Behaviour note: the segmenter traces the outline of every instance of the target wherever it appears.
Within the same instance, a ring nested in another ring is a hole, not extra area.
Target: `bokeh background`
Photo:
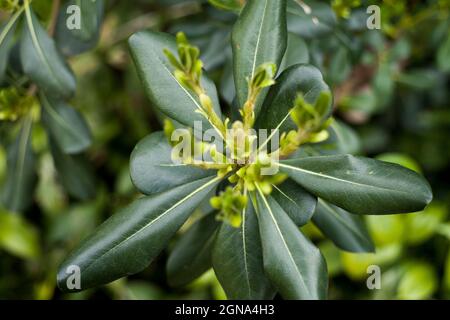
[[[395,0],[373,1],[354,0],[306,1],[313,14],[287,13],[291,47],[284,63],[301,62],[313,64],[321,70],[334,93],[335,117],[345,122],[350,128],[342,138],[348,151],[398,163],[420,172],[430,181],[435,199],[422,213],[368,217],[366,221],[377,248],[376,254],[352,254],[339,250],[310,223],[304,227],[307,234],[320,246],[327,260],[330,276],[329,299],[450,299],[450,89],[450,0]],[[0,299],[225,299],[224,293],[211,270],[192,284],[182,288],[172,288],[166,283],[165,262],[170,248],[143,272],[103,287],[74,294],[61,294],[55,284],[57,267],[64,257],[101,222],[139,195],[130,181],[128,167],[129,155],[137,142],[151,132],[161,129],[158,115],[147,100],[132,63],[126,41],[132,33],[145,29],[160,30],[174,33],[181,30],[201,49],[205,68],[219,86],[223,105],[231,104],[234,96],[231,66],[230,32],[237,15],[230,11],[217,9],[213,4],[221,1],[155,0],[118,1],[107,0],[99,41],[96,48],[68,60],[77,78],[77,95],[70,103],[86,116],[94,137],[94,143],[86,153],[87,177],[94,187],[90,190],[82,190],[82,197],[73,197],[62,185],[56,172],[44,129],[39,123],[33,127],[32,144],[38,155],[38,183],[34,193],[32,207],[22,214],[9,212],[0,206]],[[0,122],[0,187],[6,172],[6,147],[14,123]],[[366,267],[372,264],[380,265],[382,272],[382,290],[368,290]],[[366,8],[375,3],[381,8],[381,30],[369,30],[366,25],[367,17]],[[34,0],[33,5],[42,21],[48,22],[52,1]],[[0,18],[4,22],[8,14],[1,13]]]

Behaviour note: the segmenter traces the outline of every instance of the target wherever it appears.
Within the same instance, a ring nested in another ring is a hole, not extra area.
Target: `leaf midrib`
[[[290,169],[296,171],[304,172],[305,173],[318,176],[327,179],[334,180],[345,183],[350,184],[356,185],[361,187],[370,188],[397,193],[406,194],[406,195],[410,195],[410,193],[396,189],[386,188],[381,187],[368,184],[365,184],[349,180],[345,180],[335,177],[329,175],[323,174],[308,170],[280,163],[277,164],[281,167],[282,167]]]
[[[109,249],[103,253],[92,262],[87,265],[83,272],[87,272],[87,271],[94,263],[113,251],[134,237],[138,234],[158,221],[166,215],[171,211],[183,203],[188,200],[196,194],[206,188],[218,181],[222,179],[221,177],[216,177],[193,191],[169,208],[135,232],[130,235],[126,238],[122,240]]]
[[[272,211],[270,206],[268,203],[266,198],[263,193],[258,184],[256,184],[256,187],[267,209],[268,210],[272,220],[275,225],[277,232],[278,232],[283,244],[289,255],[289,257],[291,261],[294,266],[294,268],[297,272],[300,280],[303,285],[304,289],[309,292],[307,293],[310,295],[309,289],[304,281],[303,277],[295,261],[287,244],[283,234],[280,229],[278,223],[275,218]]]

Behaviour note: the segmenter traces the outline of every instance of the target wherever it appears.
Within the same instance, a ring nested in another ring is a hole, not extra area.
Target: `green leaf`
[[[161,192],[186,183],[206,177],[214,175],[216,171],[203,169],[181,164],[174,164],[171,158],[171,152],[172,148],[169,144],[163,132],[156,132],[147,136],[137,144],[131,155],[130,164],[130,174],[134,185],[144,194],[149,194]]]
[[[0,209],[0,248],[5,250],[18,257],[28,259],[35,259],[39,254],[39,239],[37,230],[21,216],[16,214],[4,211]]]
[[[252,205],[249,203],[243,215],[242,223],[240,228],[235,228],[223,222],[217,235],[213,252],[213,265],[215,273],[227,295],[228,299],[272,299],[275,293],[270,283],[264,273],[262,251],[258,226],[258,222]]]
[[[211,257],[211,253],[213,246],[215,237],[214,236],[219,224],[216,220],[215,213],[207,215],[199,220],[182,235],[173,249],[168,259],[167,266],[167,275],[169,282],[172,286],[180,286],[188,284],[200,276],[212,267]]]
[[[407,264],[405,273],[402,276],[398,285],[397,296],[400,299],[415,300],[426,299],[430,299],[438,287],[438,279],[433,266],[427,263],[418,261],[414,261]]]
[[[351,252],[375,252],[375,248],[372,240],[363,221],[361,216],[354,215],[336,206],[329,204],[321,199],[319,201],[316,210],[312,219],[314,223],[326,237],[333,241],[336,246],[343,250]]]
[[[220,182],[220,178],[205,178],[172,189],[168,191],[154,195],[141,198],[137,200],[111,217],[98,228],[96,232],[84,241],[61,265],[58,274],[58,287],[64,291],[70,291],[67,285],[71,274],[67,268],[74,265],[80,267],[81,277],[81,290],[111,282],[119,278],[139,272],[149,265],[166,246],[168,242],[212,189]]]
[[[281,71],[293,65],[298,64],[305,64],[309,62],[309,54],[308,47],[306,43],[302,38],[297,35],[292,33],[288,33],[287,48],[279,69]]]
[[[415,213],[404,216],[405,234],[405,241],[412,245],[417,245],[426,242],[429,238],[433,236],[447,216],[447,209],[444,204],[438,203],[433,202],[422,212]]]
[[[283,210],[279,204],[271,197],[266,198],[259,188],[256,197],[258,218],[260,229],[263,252],[264,268],[267,275],[273,284],[285,299],[325,299],[327,294],[328,278],[325,260],[318,249],[306,238]]]
[[[258,66],[264,63],[273,63],[278,67],[284,55],[287,44],[286,9],[286,0],[249,0],[242,11],[232,31],[233,65],[235,83],[239,105],[243,107],[248,95],[248,79],[252,79]],[[262,101],[267,93],[267,88],[261,92],[255,106],[255,115],[258,115]]]
[[[65,189],[70,195],[80,200],[86,200],[95,196],[96,192],[96,180],[88,162],[86,160],[84,154],[72,155],[64,153],[59,147],[52,137],[50,140],[50,148],[54,161],[55,168],[58,172],[58,176]]]
[[[339,84],[346,80],[352,70],[352,67],[348,50],[344,47],[339,47],[335,53],[332,56],[329,63],[327,75],[327,82],[334,86]]]
[[[6,22],[0,30],[0,84],[2,84],[4,80],[5,74],[7,67],[9,55],[13,42],[13,37],[17,21],[24,9],[20,9]]]
[[[429,90],[437,86],[439,80],[437,71],[432,69],[414,69],[407,72],[402,73],[397,76],[396,81],[401,84],[412,89],[424,91]]]
[[[436,57],[438,67],[441,71],[445,72],[449,72],[450,70],[450,32],[447,36],[446,40],[442,43],[437,52],[437,59]]]
[[[69,154],[79,153],[90,147],[92,140],[91,133],[85,120],[81,114],[66,103],[64,101],[48,97],[42,94],[40,99],[43,110],[43,121],[53,138],[64,153]]]
[[[100,32],[101,25],[103,17],[104,5],[104,0],[70,0],[60,10],[58,17],[55,35],[56,44],[63,54],[69,56],[79,54],[91,49],[97,44]],[[68,10],[69,6],[78,5],[80,12],[80,28],[74,28],[70,29],[67,27],[68,21],[75,12]]]
[[[337,21],[336,16],[330,5],[316,0],[302,0],[304,1],[289,0],[287,6],[287,10],[288,30],[305,38],[312,39],[332,33]]]
[[[317,202],[317,198],[312,195],[295,182],[290,179],[278,186],[275,186],[271,195],[280,205],[294,223],[299,227],[304,225],[312,218]]]
[[[62,98],[70,98],[74,93],[76,88],[76,84],[74,76],[72,72],[58,51],[52,38],[50,38],[46,31],[39,22],[32,9],[26,6],[26,23],[23,27],[20,53],[23,70],[40,88],[50,95]]]
[[[361,142],[357,134],[351,127],[347,125],[343,122],[335,119],[330,126],[330,131],[331,131],[330,135],[336,137],[336,151],[342,154],[353,154],[361,152]]]
[[[276,84],[271,87],[262,107],[262,111],[256,123],[256,127],[269,129],[277,128],[281,122],[280,132],[298,129],[296,125],[289,117],[283,122],[289,112],[295,106],[295,101],[299,94],[302,94],[306,102],[314,104],[322,91],[329,92],[331,91],[325,82],[319,70],[311,65],[304,65],[301,64],[292,66],[281,73],[281,74],[276,80]],[[331,111],[331,102],[329,107]]]
[[[167,49],[173,53],[177,52],[176,44],[174,37],[166,34],[155,32],[140,32],[131,36],[129,40],[129,44],[134,61],[139,75],[146,91],[148,97],[154,106],[169,117],[176,120],[181,123],[192,127],[195,121],[199,121],[203,124],[202,129],[206,130],[212,127],[205,118],[195,111],[201,108],[199,100],[195,93],[185,88],[178,82],[173,74],[173,68],[162,50]],[[203,72],[201,83],[212,100],[215,111],[220,117],[221,113],[216,88],[213,82],[206,77]]]
[[[363,214],[388,214],[420,211],[432,200],[432,191],[427,181],[417,173],[398,165],[361,157],[356,157],[349,155],[336,155],[305,158],[281,161],[280,166],[281,171],[286,173],[294,180],[311,193],[352,213]]]
[[[214,6],[220,9],[238,12],[242,9],[242,7],[245,2],[242,0],[208,0],[209,3]]]
[[[13,144],[8,148],[7,167],[8,168],[5,181],[2,190],[2,202],[4,206],[11,211],[16,212],[21,212],[28,208],[32,202],[34,189],[36,182],[35,161],[36,163],[35,155],[31,146],[31,132],[32,122],[31,118],[24,118],[24,124],[18,136]]]

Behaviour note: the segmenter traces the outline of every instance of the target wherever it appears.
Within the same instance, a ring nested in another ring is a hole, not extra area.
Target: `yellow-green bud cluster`
[[[0,120],[15,121],[29,112],[37,102],[36,98],[34,96],[26,95],[22,95],[18,92],[16,88],[12,87],[8,87],[0,90]]]
[[[15,9],[19,7],[20,1],[18,0],[0,0],[0,8],[1,10],[10,11]]]
[[[240,121],[236,121],[231,125],[231,130],[227,130],[225,140],[227,147],[231,149],[230,152],[232,162],[240,164],[247,163],[251,155],[254,150],[254,145],[257,139],[256,135],[252,135],[244,128],[244,124]]]
[[[228,223],[234,227],[240,227],[242,220],[242,213],[245,208],[247,204],[248,199],[246,195],[242,194],[238,189],[228,186],[225,191],[221,192],[219,196],[214,197],[210,199],[210,203],[213,208],[219,210],[218,219],[224,221]]]
[[[276,65],[272,63],[264,63],[256,69],[254,74],[252,78],[248,80],[248,95],[247,100],[244,105],[240,112],[243,119],[244,126],[247,130],[253,126],[255,119],[254,109],[257,97],[263,89],[272,85],[275,83],[274,77],[276,76]]]
[[[176,37],[179,59],[177,59],[173,53],[169,49],[164,49],[164,52],[169,61],[175,69],[174,75],[179,82],[184,86],[196,92],[197,94],[201,94],[200,85],[200,80],[202,73],[203,62],[199,58],[200,53],[198,48],[189,44],[189,43],[184,33],[179,32]]]
[[[292,121],[297,125],[298,129],[283,133],[280,138],[280,156],[286,156],[297,150],[300,145],[306,143],[315,143],[323,141],[327,139],[329,135],[326,129],[333,120],[328,118],[331,110],[331,95],[328,91],[323,91],[316,100],[315,104],[311,104],[306,101],[302,95],[298,96],[295,102],[295,105],[290,114]]]
[[[285,180],[287,176],[285,174],[279,173],[272,175],[264,175],[261,171],[265,168],[267,169],[275,165],[268,156],[268,155],[264,153],[260,153],[257,158],[255,162],[241,168],[236,171],[236,173],[231,176],[227,179],[232,183],[237,183],[240,189],[245,189],[249,191],[256,191],[256,185],[260,185],[259,186],[265,194],[270,194],[272,190],[272,185],[276,185],[281,183]]]

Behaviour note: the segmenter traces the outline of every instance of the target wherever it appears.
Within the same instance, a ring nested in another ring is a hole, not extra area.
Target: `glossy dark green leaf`
[[[263,105],[261,114],[257,121],[256,127],[261,128],[277,128],[281,122],[280,132],[297,129],[296,125],[289,117],[283,122],[289,112],[294,106],[295,99],[301,92],[307,102],[314,104],[316,100],[322,91],[330,91],[319,70],[311,65],[301,64],[292,66],[284,71],[276,80],[276,84],[271,87]]]
[[[279,186],[275,186],[271,195],[280,205],[294,223],[298,226],[305,225],[311,218],[317,205],[317,198],[309,193],[297,183],[289,179]]]
[[[2,27],[0,30],[0,85],[4,80],[4,78],[8,62],[9,54],[12,47],[13,41],[13,37],[17,21],[21,14],[22,14],[23,10],[18,10]]]
[[[285,173],[311,193],[352,213],[363,214],[388,214],[420,211],[432,200],[432,193],[428,182],[419,174],[398,165],[372,159],[347,155],[336,155],[332,156],[325,156],[286,160],[280,162],[280,170]]]
[[[321,231],[329,239],[338,247],[346,251],[355,252],[375,252],[375,248],[372,240],[363,221],[361,216],[352,214],[340,208],[319,199],[314,215],[312,219],[314,223]]]
[[[201,108],[198,98],[195,93],[183,87],[176,79],[173,74],[173,68],[162,51],[167,48],[176,54],[176,46],[174,38],[167,34],[152,32],[139,32],[130,37],[129,44],[136,67],[147,94],[152,104],[169,117],[189,126],[193,126],[195,121],[199,121],[203,124],[202,129],[206,130],[212,127],[205,118],[195,111]],[[203,74],[201,83],[212,100],[216,112],[220,117],[221,113],[216,90],[214,83]]]
[[[42,94],[40,99],[43,111],[42,115],[44,123],[61,150],[65,153],[70,154],[80,153],[91,145],[92,139],[90,131],[85,120],[81,114],[65,102],[61,100],[48,97]]]
[[[169,257],[167,264],[167,276],[170,284],[174,286],[180,286],[188,284],[200,276],[212,267],[211,254],[215,238],[215,232],[219,225],[214,213],[204,217],[198,221],[183,234],[178,240]]]
[[[152,261],[166,246],[168,242],[212,189],[220,182],[220,178],[204,178],[172,189],[165,192],[141,198],[137,200],[111,217],[98,228],[96,232],[84,241],[61,265],[58,274],[58,287],[64,291],[70,291],[70,287],[67,286],[71,272],[69,266],[76,266],[80,268],[81,280],[81,290],[111,282],[119,278],[139,272],[149,265]]]
[[[70,0],[62,7],[58,16],[58,17],[55,35],[56,44],[63,54],[70,56],[71,55],[76,55],[91,49],[96,45],[99,37],[102,20],[103,18],[104,4],[104,0]],[[79,28],[74,25],[74,28],[69,29],[67,25],[75,21],[69,20],[78,12],[80,13]],[[73,5],[77,5],[79,9],[75,9],[80,11],[74,11]]]
[[[233,65],[235,83],[239,105],[242,106],[247,99],[248,91],[248,84],[247,79],[252,79],[258,66],[267,62],[275,63],[278,67],[285,53],[287,42],[286,11],[286,0],[248,0],[233,29],[232,36],[233,58],[234,67]],[[255,114],[257,115],[260,109],[260,106],[268,90],[264,90],[260,95],[255,106]]]
[[[63,98],[70,98],[74,93],[76,88],[76,84],[74,76],[72,72],[58,51],[52,38],[50,38],[46,31],[40,23],[31,8],[25,11],[26,15],[26,21],[23,26],[20,52],[22,65],[24,72],[42,89],[50,95]]]
[[[71,155],[64,153],[59,147],[52,137],[50,140],[50,147],[54,162],[55,167],[58,172],[59,179],[67,192],[74,197],[81,200],[86,200],[95,196],[96,192],[96,181],[92,169],[83,154]]]
[[[186,183],[206,177],[214,175],[216,171],[210,170],[206,170],[186,165],[173,163],[171,159],[171,152],[172,148],[169,144],[163,132],[156,132],[149,135],[137,144],[131,155],[130,164],[130,174],[134,185],[144,194],[149,194],[161,192]]]
[[[257,219],[252,205],[249,203],[243,217],[242,223],[240,228],[235,228],[225,223],[222,224],[218,233],[213,251],[213,265],[215,273],[227,295],[228,299],[272,299],[275,294],[275,291],[264,273],[261,243]]]
[[[21,212],[30,206],[33,198],[33,193],[36,182],[35,161],[36,163],[35,155],[32,149],[31,142],[31,133],[32,123],[30,118],[26,118],[22,128],[15,141],[8,149],[6,178],[2,190],[2,195],[1,199],[4,207],[14,212]]]
[[[327,294],[328,279],[326,263],[318,248],[313,245],[301,232],[279,205],[272,197],[266,197],[259,189],[256,196],[258,217],[260,229],[263,252],[264,267],[266,274],[284,299],[325,299]]]
[[[301,36],[310,39],[323,36],[331,33],[336,24],[337,20],[334,12],[329,4],[315,0],[306,0],[300,1],[292,0],[288,0],[287,7],[287,12],[288,30]]]

